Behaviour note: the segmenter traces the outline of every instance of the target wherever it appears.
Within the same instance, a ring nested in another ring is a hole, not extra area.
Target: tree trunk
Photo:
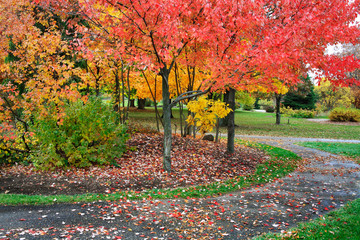
[[[228,126],[229,116],[228,114],[225,118],[221,118],[220,121],[220,126],[222,127],[226,127]],[[224,95],[224,99],[223,101],[227,104],[229,104],[229,90],[226,90],[225,94]]]
[[[98,97],[100,94],[99,85],[99,81],[96,77],[95,82],[95,86],[96,96]]]
[[[115,90],[114,94],[115,98],[114,111],[118,112],[119,110],[120,112],[120,83],[119,79],[118,72],[117,70],[114,71],[115,81]]]
[[[219,141],[219,119],[220,118],[216,117],[216,133],[215,142],[218,143]]]
[[[163,108],[163,117],[164,131],[163,152],[163,167],[165,171],[170,172],[171,172],[171,145],[172,141],[171,124],[171,116],[170,95],[168,81],[169,71],[166,69],[162,69],[160,73],[162,77],[162,86]]]
[[[280,94],[275,93],[275,99],[276,105],[275,109],[276,113],[276,125],[280,125],[281,116],[280,111],[280,107],[281,99],[282,95]]]
[[[233,110],[228,114],[227,131],[228,129],[227,144],[227,153],[231,154],[234,153],[234,149],[235,131],[235,126],[234,122],[235,114],[235,94],[236,90],[232,88],[230,88],[228,92],[227,90],[228,96],[228,101],[229,107]]]
[[[130,107],[133,107],[134,109],[135,105],[135,99],[130,99]]]
[[[139,99],[138,97],[138,109],[145,109],[146,98],[145,100],[145,98],[143,99]]]
[[[95,83],[96,87],[95,85],[96,91],[96,96],[98,97],[100,94],[100,89],[98,88],[100,88],[99,84],[100,85],[99,81],[100,81],[101,76],[99,76],[100,74],[100,67],[98,66],[96,66],[96,70]]]

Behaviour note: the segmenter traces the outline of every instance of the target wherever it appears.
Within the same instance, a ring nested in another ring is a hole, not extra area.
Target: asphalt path
[[[252,136],[236,136],[243,139],[248,139],[291,150],[306,159],[307,164],[291,174],[266,185],[255,186],[218,197],[198,199],[182,199],[130,201],[126,199],[109,202],[97,202],[82,204],[58,204],[47,206],[0,206],[0,239],[248,239],[266,232],[280,232],[297,225],[297,223],[317,218],[333,210],[343,206],[349,201],[360,198],[360,165],[341,157],[321,151],[298,146],[293,143],[300,141],[337,141],[330,139],[307,139],[276,137]]]

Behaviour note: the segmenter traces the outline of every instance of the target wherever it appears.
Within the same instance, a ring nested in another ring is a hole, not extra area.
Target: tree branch
[[[181,94],[174,100],[172,102],[170,105],[170,108],[174,107],[177,103],[183,100],[199,96],[203,95],[209,92],[211,88],[210,86],[208,89],[204,91],[200,91],[200,90],[186,92]],[[192,95],[187,95],[190,94]]]

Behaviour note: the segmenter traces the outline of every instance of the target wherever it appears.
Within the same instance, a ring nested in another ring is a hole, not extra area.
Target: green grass
[[[337,125],[312,122],[305,119],[301,119],[282,117],[282,125],[275,125],[275,114],[273,113],[250,112],[246,111],[235,111],[235,124],[239,127],[236,127],[236,134],[251,135],[279,136],[294,137],[330,138],[337,139],[353,139],[360,140],[360,126]],[[155,116],[153,109],[149,108],[146,112],[130,112],[130,122],[137,123],[144,127],[156,129],[155,120]],[[176,132],[179,133],[179,109],[173,109],[174,120],[172,118],[173,132],[175,132],[175,123],[176,125]],[[223,137],[226,133],[226,128],[221,128],[221,133]]]
[[[313,148],[317,149],[336,154],[350,157],[355,158],[360,157],[360,144],[352,143],[339,143],[319,142],[299,142],[298,145],[306,147]]]
[[[272,157],[258,166],[254,174],[246,176],[239,177],[222,182],[217,182],[209,184],[190,187],[185,188],[167,189],[147,190],[142,192],[132,191],[127,191],[110,194],[90,194],[78,195],[36,196],[26,195],[4,194],[0,194],[0,205],[16,205],[25,204],[29,205],[42,204],[69,203],[78,202],[91,202],[100,200],[139,199],[158,199],[181,198],[192,198],[214,196],[232,192],[255,185],[263,184],[277,178],[280,178],[294,171],[300,162],[301,158],[292,152],[282,149],[266,145],[249,142],[239,141],[239,143],[258,148],[264,151]]]
[[[297,239],[320,240],[341,239],[347,239],[351,240],[360,239],[360,198],[349,203],[344,207],[338,210],[329,213],[323,217],[310,222],[304,223],[299,224],[296,228],[289,229],[286,234],[275,234],[271,233],[255,238],[256,240],[275,239],[280,239],[284,240]]]
[[[282,125],[275,125],[275,114],[271,113],[247,112],[240,112],[236,112],[235,120],[235,124],[239,126],[236,130],[237,135],[238,134],[261,135],[302,137],[348,139],[360,139],[360,126],[350,126],[320,123],[312,122],[305,119],[300,119],[292,118],[282,117]],[[290,122],[288,125],[288,119]]]

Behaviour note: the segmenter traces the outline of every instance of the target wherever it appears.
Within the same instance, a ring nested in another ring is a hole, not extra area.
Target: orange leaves
[[[359,34],[359,29],[349,25],[356,17],[359,9],[357,0],[345,5],[343,0],[334,0],[330,6],[327,1],[298,0],[278,2],[274,5],[274,1],[245,1],[236,5],[231,1],[191,2],[182,0],[170,1],[162,0],[136,1],[124,0],[121,5],[114,1],[87,0],[78,2],[85,17],[90,17],[91,30],[83,31],[87,39],[105,39],[107,43],[96,49],[104,49],[117,59],[123,59],[140,69],[146,69],[157,74],[161,68],[171,68],[175,62],[184,66],[197,66],[205,72],[211,72],[212,75],[202,79],[203,83],[210,81],[217,90],[229,86],[240,89],[249,90],[259,85],[265,88],[271,87],[273,77],[286,80],[287,85],[297,84],[299,75],[314,67],[323,68],[326,75],[344,76],[345,68],[358,65],[357,60],[345,59],[341,61],[328,61],[323,52],[329,44],[344,42],[356,43],[356,39]],[[72,1],[64,1],[60,4],[54,0],[37,0],[44,4],[52,3],[57,8],[62,8],[59,14],[68,11]],[[345,81],[338,77],[337,82]],[[94,55],[92,51],[88,55]]]

